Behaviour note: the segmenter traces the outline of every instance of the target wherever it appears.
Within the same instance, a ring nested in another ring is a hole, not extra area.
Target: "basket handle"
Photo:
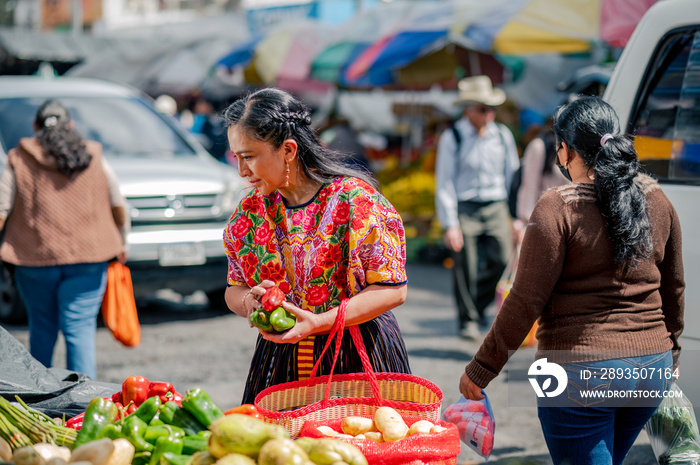
[[[323,403],[326,407],[330,397],[330,391],[334,369],[339,355],[344,331],[346,310],[348,299],[343,299],[339,305],[336,319],[323,349],[310,374],[310,378],[315,378],[319,367],[324,355],[330,346],[334,337],[336,338],[336,343],[331,372],[329,374]],[[368,375],[373,395],[381,405],[382,400],[376,375],[371,365],[361,334],[357,325],[349,327],[349,331],[357,350],[365,372]]]

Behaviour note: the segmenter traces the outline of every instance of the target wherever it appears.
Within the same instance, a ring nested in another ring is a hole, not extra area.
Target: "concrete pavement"
[[[171,381],[179,392],[198,386],[207,391],[223,410],[239,405],[257,333],[248,326],[247,322],[224,309],[203,309],[197,302],[188,304],[171,304],[141,308],[142,342],[138,347],[128,348],[119,344],[103,326],[98,329],[98,377],[100,381],[120,383],[130,375],[142,375],[153,381]],[[480,341],[468,341],[458,337],[456,317],[451,290],[451,274],[441,266],[408,264],[409,292],[407,302],[395,312],[404,336],[414,374],[434,382],[444,392],[443,410],[459,399],[458,382],[464,367],[479,347]],[[494,450],[489,463],[501,465],[551,465],[541,431],[534,402],[535,394],[527,383],[508,382],[509,375],[527,369],[534,359],[534,349],[526,348],[517,352],[502,374],[485,389],[491,401],[497,423]],[[654,465],[655,461],[645,433],[642,432],[624,465]],[[457,463],[464,464],[483,463],[482,459],[463,444]],[[4,326],[26,345],[28,339],[26,326]],[[65,366],[63,342],[60,338],[55,355],[56,366]],[[508,401],[514,395],[532,399],[532,405],[519,407]]]

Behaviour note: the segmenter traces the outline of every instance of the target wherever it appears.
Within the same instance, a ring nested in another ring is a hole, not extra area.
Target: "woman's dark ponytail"
[[[639,260],[649,257],[653,247],[651,225],[648,214],[646,196],[638,180],[641,169],[633,143],[628,137],[620,134],[618,117],[611,106],[598,97],[582,97],[560,107],[555,114],[554,119],[553,131],[559,143],[564,142],[581,156],[585,164],[593,170],[597,202],[607,224],[614,251],[615,263],[636,266]]]
[[[87,152],[85,140],[72,128],[70,115],[68,109],[56,101],[50,100],[43,103],[39,108],[35,117],[36,137],[44,152],[56,159],[58,170],[68,176],[85,169],[90,165],[93,156]]]

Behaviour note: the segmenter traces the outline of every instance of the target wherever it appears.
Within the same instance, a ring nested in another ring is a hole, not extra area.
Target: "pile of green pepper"
[[[286,297],[283,292],[278,286],[274,286],[267,289],[261,300],[262,307],[251,313],[249,319],[252,325],[266,332],[282,333],[293,327],[296,322],[296,317],[293,313],[289,312],[281,306]]]
[[[185,465],[197,451],[207,451],[210,433],[207,428],[223,414],[206,392],[199,388],[188,390],[182,401],[182,408],[174,401],[162,402],[159,396],[150,397],[145,401],[132,413],[119,418],[119,412],[114,402],[107,398],[96,398],[91,401],[86,410],[82,426],[75,443],[75,447],[88,442],[106,437],[111,439],[126,438],[135,448],[135,457],[132,465],[160,465],[162,460],[169,465]]]

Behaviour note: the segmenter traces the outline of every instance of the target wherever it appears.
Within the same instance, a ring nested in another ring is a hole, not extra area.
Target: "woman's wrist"
[[[244,315],[248,316],[249,314],[248,306],[246,304],[246,300],[251,293],[252,293],[252,289],[249,289],[243,296],[241,302],[241,306],[244,313]]]

